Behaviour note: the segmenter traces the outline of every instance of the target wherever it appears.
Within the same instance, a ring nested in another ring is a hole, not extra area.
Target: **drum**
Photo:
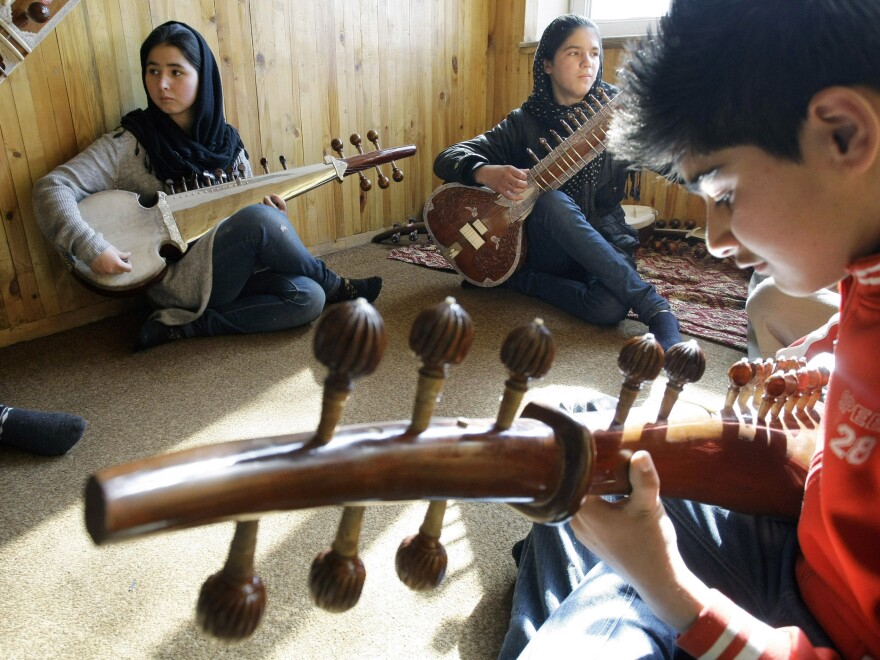
[[[644,246],[653,234],[654,222],[658,215],[658,211],[650,207],[637,205],[621,205],[626,215],[626,221],[629,226],[637,230],[640,243]]]

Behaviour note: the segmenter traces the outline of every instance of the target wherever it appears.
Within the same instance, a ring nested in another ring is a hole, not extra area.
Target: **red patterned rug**
[[[669,300],[672,309],[679,321],[683,333],[722,344],[743,351],[747,349],[747,320],[745,305],[750,273],[737,268],[731,260],[719,260],[711,257],[697,258],[688,251],[681,255],[668,255],[644,247],[637,250],[636,259],[639,272],[645,280],[653,284],[660,294]],[[389,258],[430,268],[455,272],[433,244],[415,244],[392,249]]]

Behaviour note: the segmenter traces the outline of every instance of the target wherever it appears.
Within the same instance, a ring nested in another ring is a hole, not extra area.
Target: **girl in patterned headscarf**
[[[638,275],[632,255],[638,244],[634,230],[627,226],[622,206],[628,167],[603,152],[559,188],[542,193],[525,223],[526,256],[519,268],[503,285],[548,302],[591,323],[604,326],[617,325],[632,309],[665,349],[681,340],[678,325],[666,300]],[[533,64],[534,88],[526,102],[485,134],[446,148],[435,160],[434,171],[443,181],[485,186],[511,200],[520,200],[527,187],[527,171],[534,164],[529,152],[544,154],[541,139],[555,144],[551,131],[566,135],[563,124],[576,106],[588,98],[598,99],[599,89],[613,97],[616,88],[601,80],[603,57],[601,38],[594,22],[574,14],[558,17],[546,29],[537,48]]]
[[[110,275],[129,272],[131,253],[123,246],[114,246],[84,221],[76,203],[95,192],[116,189],[134,192],[150,200],[167,180],[191,180],[194,175],[243,166],[246,176],[253,174],[237,130],[225,122],[220,75],[213,54],[202,36],[188,25],[171,21],[157,27],[145,40],[140,51],[143,81],[148,99],[147,108],[131,112],[122,118],[122,128],[98,139],[88,149],[37,182],[32,197],[41,229],[67,260],[78,259],[96,273]],[[273,194],[260,203],[241,209],[189,246],[182,258],[171,263],[160,280],[150,285],[145,293],[156,310],[140,329],[135,348],[141,350],[184,337],[263,332],[304,325],[318,317],[326,304],[361,296],[372,302],[380,293],[382,278],[343,279],[307,251],[287,217],[285,200]]]

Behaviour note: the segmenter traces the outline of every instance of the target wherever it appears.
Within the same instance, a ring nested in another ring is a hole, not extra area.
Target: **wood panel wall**
[[[84,290],[64,269],[53,248],[45,243],[32,215],[31,188],[36,180],[118,125],[123,114],[146,103],[137,55],[141,41],[156,26],[171,19],[189,23],[205,36],[221,66],[227,119],[238,127],[254,162],[264,155],[278,168],[278,157],[284,155],[290,167],[321,162],[334,136],[344,139],[347,156],[355,153],[347,137],[357,131],[365,140],[368,129],[377,129],[383,147],[414,143],[418,154],[397,164],[406,172],[404,182],[362,194],[354,176],[322,187],[290,202],[289,215],[306,244],[319,253],[363,242],[373,232],[411,216],[420,217],[423,202],[438,183],[431,171],[433,156],[451,143],[485,131],[526,98],[529,90],[532,53],[520,47],[526,0],[319,0],[313,1],[259,0],[82,0],[0,88],[0,347],[67,329],[128,309],[131,301],[107,300]],[[670,217],[685,217],[690,207],[684,195],[655,184],[643,186],[643,201]]]

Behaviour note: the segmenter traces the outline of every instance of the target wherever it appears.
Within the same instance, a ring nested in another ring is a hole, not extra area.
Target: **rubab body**
[[[719,412],[676,402],[684,386],[701,378],[706,362],[696,341],[677,344],[665,353],[651,334],[627,340],[617,361],[623,378],[617,410],[572,416],[558,408],[531,402],[517,415],[530,381],[548,372],[555,352],[551,334],[539,320],[510,332],[500,353],[509,375],[496,419],[433,418],[447,366],[462,362],[474,336],[468,315],[452,298],[418,315],[411,332],[410,346],[421,361],[412,420],[339,426],[342,409],[353,388],[353,379],[373,373],[387,345],[381,316],[363,299],[332,306],[316,328],[315,350],[318,360],[328,368],[322,413],[315,432],[242,440],[184,450],[103,469],[88,480],[85,496],[86,529],[97,544],[224,521],[235,521],[236,531],[225,567],[207,580],[198,601],[197,618],[204,631],[223,639],[239,639],[253,633],[266,606],[265,589],[254,571],[258,519],[272,512],[341,505],[344,513],[331,547],[314,559],[308,586],[315,604],[330,611],[345,611],[357,603],[367,574],[357,550],[362,518],[373,503],[425,500],[430,502],[423,526],[401,544],[395,562],[400,580],[415,590],[429,589],[439,584],[445,574],[446,552],[439,540],[446,500],[506,503],[529,520],[559,524],[574,515],[585,495],[628,494],[628,463],[635,450],[649,450],[659,473],[663,495],[697,500],[749,513],[797,517],[818,423],[817,401],[826,382],[818,372],[793,381],[804,385],[786,396],[786,376],[801,367],[773,366],[765,379],[763,367],[734,364],[727,400]],[[666,391],[657,414],[633,405],[638,390],[664,369],[668,377]]]
[[[99,192],[82,199],[78,205],[79,211],[88,225],[119,249],[131,253],[131,272],[105,275],[93,272],[86,263],[73,259],[73,274],[88,287],[106,295],[129,295],[141,291],[163,275],[168,265],[161,249],[168,244],[181,253],[185,252],[190,242],[203,235],[222,220],[245,206],[260,202],[268,195],[275,194],[287,200],[305,193],[333,180],[341,180],[347,175],[376,167],[381,164],[411,156],[417,150],[413,144],[394,148],[364,153],[345,159],[325,156],[324,163],[299,167],[253,177],[243,177],[239,171],[205,173],[198,187],[170,194],[160,191],[154,205],[144,206],[136,193],[117,190]]]

